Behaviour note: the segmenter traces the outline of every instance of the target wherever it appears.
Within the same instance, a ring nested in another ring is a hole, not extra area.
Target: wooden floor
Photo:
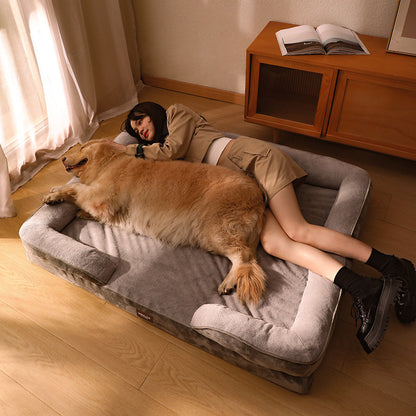
[[[292,393],[186,344],[28,262],[18,235],[19,226],[41,205],[41,197],[51,186],[66,182],[68,178],[59,161],[53,161],[13,196],[18,217],[0,220],[0,415],[63,415],[67,416],[118,415],[286,415],[416,415],[416,324],[405,326],[399,323],[393,313],[385,338],[377,350],[368,356],[355,338],[356,326],[350,315],[351,302],[348,295],[343,297],[338,321],[324,361],[316,374],[310,395],[302,396]],[[374,182],[370,207],[361,238],[382,251],[395,253],[416,262],[416,163],[345,146],[289,134],[282,134],[282,143],[314,152],[333,156],[368,169]],[[272,139],[272,130],[243,122],[243,108],[237,105],[146,87],[141,94],[140,100],[154,100],[165,106],[178,101],[201,113],[218,128],[264,139]],[[115,137],[118,133],[123,116],[102,123],[94,137]],[[373,274],[367,268],[354,264],[355,271]]]

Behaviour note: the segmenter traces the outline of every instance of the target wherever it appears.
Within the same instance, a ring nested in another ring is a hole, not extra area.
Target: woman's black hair
[[[166,111],[161,105],[153,102],[143,102],[136,105],[129,113],[126,120],[122,124],[121,128],[138,140],[139,144],[147,145],[154,143],[163,143],[168,133]],[[155,129],[155,136],[151,142],[142,140],[139,134],[135,132],[131,126],[131,121],[141,120],[148,115],[153,122]]]

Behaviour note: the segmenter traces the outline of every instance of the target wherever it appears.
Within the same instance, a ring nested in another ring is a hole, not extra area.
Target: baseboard
[[[166,89],[211,99],[237,104],[244,105],[245,98],[244,94],[241,94],[229,91],[193,84],[174,80],[150,76],[146,75],[142,75],[142,79],[145,85]]]

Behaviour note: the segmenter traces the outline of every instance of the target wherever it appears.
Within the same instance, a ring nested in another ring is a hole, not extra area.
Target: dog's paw
[[[236,285],[234,284],[229,284],[225,279],[220,285],[218,288],[218,293],[220,296],[227,295],[231,295],[236,289]]]
[[[43,202],[49,205],[55,205],[64,202],[64,198],[63,198],[62,194],[61,194],[57,192],[50,192],[50,193],[44,196],[43,198]]]

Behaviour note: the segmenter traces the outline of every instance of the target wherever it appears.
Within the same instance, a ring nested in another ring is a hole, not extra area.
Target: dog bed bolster
[[[290,374],[293,369],[293,375],[310,375],[319,363],[326,348],[326,344],[329,338],[340,294],[339,290],[322,277],[310,273],[303,297],[304,301],[300,304],[297,316],[292,326],[288,328],[232,310],[226,306],[217,304],[204,304],[195,313],[191,321],[191,327],[199,333],[223,346],[236,352],[250,361],[265,367],[277,370],[282,370],[282,360],[290,362],[285,371]],[[304,374],[299,373],[303,368]]]
[[[32,217],[23,224],[19,232],[20,237],[28,253],[33,253],[30,260],[37,264],[37,258],[49,261],[56,264],[63,268],[90,280],[99,285],[103,285],[107,283],[116,269],[118,262],[116,258],[112,258],[107,254],[95,248],[77,241],[59,232],[75,218],[78,208],[68,203],[63,203],[56,206],[43,205]],[[43,261],[40,265],[44,266]]]

